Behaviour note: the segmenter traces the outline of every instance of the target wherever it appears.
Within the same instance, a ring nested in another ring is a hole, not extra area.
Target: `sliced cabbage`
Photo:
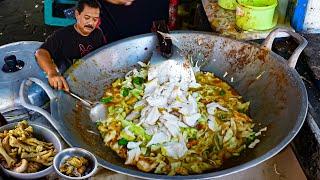
[[[172,158],[177,159],[182,158],[188,150],[184,141],[176,142],[171,142],[165,143],[162,150],[163,155],[168,156]]]
[[[237,108],[239,112],[244,113],[246,114],[248,111],[250,104],[250,102],[243,103],[239,102],[237,102]]]
[[[148,65],[141,61],[136,62],[142,67],[144,67],[144,68],[148,66]]]
[[[170,141],[170,136],[169,136],[165,133],[161,131],[162,132],[159,132],[153,135],[151,139],[146,146],[147,146],[147,147],[152,145],[155,144],[159,144]]]
[[[161,161],[156,168],[154,172],[158,174],[160,174],[165,173],[163,169],[168,165],[163,161]]]
[[[154,93],[157,88],[159,87],[158,83],[158,79],[156,78],[152,80],[147,82],[147,83],[144,84],[145,86],[144,92],[145,96],[149,96]]]
[[[189,127],[187,128],[182,128],[183,133],[187,136],[188,139],[196,139],[197,133],[198,132],[197,129]]]
[[[157,107],[166,107],[167,105],[167,101],[168,99],[164,96],[149,96],[151,97],[147,97],[146,100],[150,106]]]
[[[120,137],[127,139],[126,140],[132,141],[136,138],[134,134],[134,133],[129,130],[130,126],[128,126],[124,128],[120,133]]]
[[[169,132],[170,132],[172,136],[179,136],[180,134],[180,128],[177,122],[178,121],[166,121],[165,123],[164,121],[165,128],[166,126]]]
[[[128,142],[127,147],[129,149],[134,149],[139,147],[142,142]]]
[[[218,108],[224,111],[229,111],[227,110],[229,109],[225,108],[219,104],[215,102],[213,102],[211,103],[206,105],[207,109],[207,112],[212,115],[214,115],[215,112],[217,108]]]
[[[128,151],[127,156],[127,158],[125,162],[126,165],[131,164],[135,165],[134,164],[134,162],[138,161],[139,159],[139,157],[141,153],[141,151],[139,147],[132,149]]]
[[[150,140],[151,137],[147,134],[146,133],[144,129],[140,126],[132,122],[124,120],[121,121],[123,127],[127,127],[128,125],[128,130],[130,130],[136,137],[140,137],[143,140],[148,140],[146,141]]]
[[[221,128],[217,122],[214,116],[210,115],[207,117],[209,118],[208,125],[209,129],[210,129],[215,132],[222,130],[221,129]]]
[[[233,134],[233,131],[230,129],[229,128],[226,132],[226,133],[223,139],[223,143],[227,142],[228,141],[232,138]]]
[[[154,125],[159,118],[161,114],[160,113],[157,107],[152,107],[149,112],[148,112],[146,117],[144,121],[146,123],[150,125]]]
[[[143,99],[144,100],[137,101],[134,106],[134,110],[138,110],[137,111],[141,110],[147,105],[147,101]]]
[[[131,90],[130,89],[130,93],[137,98],[140,99],[141,96],[143,96],[143,90],[137,89],[139,88],[135,88]]]
[[[189,116],[185,116],[183,117],[183,121],[189,126],[194,127],[196,124],[197,120],[201,118],[201,114],[199,113],[195,113],[197,114],[193,114]]]
[[[138,111],[133,111],[124,119],[131,121],[135,119],[139,118],[140,114],[140,112]]]

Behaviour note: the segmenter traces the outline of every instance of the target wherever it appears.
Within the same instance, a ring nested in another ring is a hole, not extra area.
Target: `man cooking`
[[[100,8],[99,3],[95,0],[79,0],[76,7],[75,15],[76,19],[76,24],[62,28],[56,31],[50,36],[46,40],[35,53],[35,56],[39,65],[46,73],[48,77],[49,84],[56,89],[62,90],[69,91],[68,85],[64,77],[60,74],[66,71],[74,62],[74,60],[78,59],[82,57],[105,44],[105,39],[103,34],[100,29],[96,28],[99,21]]]

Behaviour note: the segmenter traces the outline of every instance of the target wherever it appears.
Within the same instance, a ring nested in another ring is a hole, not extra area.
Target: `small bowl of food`
[[[98,164],[96,157],[90,152],[86,150],[81,148],[74,147],[72,148],[65,149],[56,155],[53,162],[54,168],[57,173],[62,177],[68,179],[85,179],[90,177],[96,172]]]
[[[58,136],[52,131],[48,127],[35,123],[29,123],[26,121],[20,121],[22,122],[13,123],[5,125],[0,128],[0,166],[4,173],[12,177],[20,179],[35,179],[43,177],[50,174],[54,171],[53,166],[52,167],[54,157],[58,152],[62,150],[62,144]]]

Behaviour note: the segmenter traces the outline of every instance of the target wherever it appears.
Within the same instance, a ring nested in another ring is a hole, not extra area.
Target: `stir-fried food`
[[[104,97],[100,100],[105,103],[108,110],[108,118],[98,123],[97,125],[105,143],[121,157],[125,159],[125,164],[135,166],[142,171],[163,174],[174,175],[178,174],[183,175],[202,173],[206,171],[221,167],[224,161],[230,157],[237,156],[246,148],[253,148],[259,141],[256,137],[262,133],[253,131],[254,122],[248,115],[249,102],[243,102],[242,97],[226,83],[216,77],[211,73],[192,69],[188,63],[181,64],[169,60],[161,64],[155,66],[139,63],[143,67],[139,70],[135,69],[131,71],[122,79],[117,79],[107,88]]]
[[[60,172],[68,176],[75,177],[80,177],[84,175],[86,171],[88,165],[88,161],[86,158],[82,157],[73,156],[65,160],[63,164],[59,167]]]
[[[6,130],[0,133],[0,160],[2,165],[7,169],[20,173],[33,173],[41,170],[47,167],[52,165],[53,159],[56,153],[56,151],[52,143],[43,142],[34,137],[33,132],[33,127],[28,125],[27,121],[21,121],[14,129],[10,130]]]

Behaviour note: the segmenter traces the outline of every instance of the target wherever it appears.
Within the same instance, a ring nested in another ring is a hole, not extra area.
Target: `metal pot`
[[[36,77],[44,81],[46,80],[45,75],[36,62],[34,55],[35,52],[39,47],[42,43],[33,41],[21,41],[0,46],[0,111],[9,122],[22,119],[29,119],[29,112],[19,104],[19,96],[18,94],[20,85],[23,79],[31,76]],[[38,86],[33,85],[28,91],[28,97],[32,103],[37,106],[44,106],[49,100],[46,95],[44,91]]]
[[[262,45],[252,44],[214,35],[209,33],[185,31],[171,33],[178,40],[183,51],[188,52],[194,55],[201,51],[207,61],[201,70],[213,72],[233,86],[245,99],[251,101],[250,112],[259,129],[267,125],[268,131],[256,148],[248,151],[238,158],[230,160],[223,168],[216,171],[197,175],[177,176],[173,178],[186,179],[196,179],[220,177],[252,167],[274,156],[286,146],[299,131],[304,121],[307,111],[307,95],[305,87],[299,75],[294,68],[299,55],[308,42],[296,33],[283,29],[277,29],[271,33]],[[47,85],[36,79],[30,78],[21,84],[20,94],[22,105],[35,111],[39,112],[47,118],[69,145],[85,148],[95,154],[101,166],[114,171],[132,176],[143,178],[170,179],[174,177],[142,172],[132,167],[124,165],[124,161],[120,158],[109,148],[105,147],[94,123],[90,121],[87,110],[63,92],[54,91]],[[82,62],[72,68],[67,80],[72,90],[83,97],[93,100],[98,100],[102,95],[106,85],[111,83],[116,78],[121,77],[139,61],[146,61],[151,55],[156,46],[157,38],[151,34],[146,34],[125,39],[100,48],[84,58]],[[27,103],[23,95],[27,85],[33,82],[39,84],[45,89],[51,100],[51,114]],[[271,46],[275,37],[280,32],[287,32],[298,40],[300,44],[288,61],[271,51]],[[228,76],[222,76],[227,72]]]

